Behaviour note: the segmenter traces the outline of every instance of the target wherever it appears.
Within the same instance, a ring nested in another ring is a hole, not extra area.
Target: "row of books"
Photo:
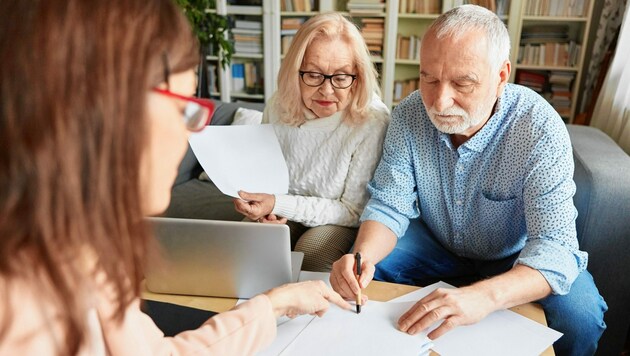
[[[572,100],[572,86],[575,79],[575,72],[549,71],[540,71],[518,70],[515,79],[515,83],[526,86],[537,92],[547,99],[554,108],[561,116],[566,117],[570,116]]]
[[[412,13],[421,14],[440,14],[442,10],[442,0],[399,0],[399,13],[404,14]]]
[[[452,6],[454,7],[466,4],[472,4],[484,7],[494,12],[498,15],[508,15],[509,11],[510,4],[510,0],[453,0]]]
[[[262,20],[258,17],[256,18],[239,18],[234,20],[231,30],[235,53],[244,54],[263,54]]]
[[[413,35],[409,36],[404,36],[398,33],[397,39],[396,54],[396,58],[398,59],[419,60],[420,56],[421,37]]]
[[[282,18],[281,23],[281,51],[282,55],[286,55],[287,52],[294,37],[301,25],[308,19],[303,17],[291,17],[289,18]]]
[[[527,44],[519,47],[519,51],[517,59],[518,64],[528,65],[551,66],[559,66],[574,67],[578,65],[579,59],[579,55],[581,51],[581,45],[576,43],[575,41],[570,41],[568,42],[563,42],[536,44]]]
[[[281,11],[296,12],[306,12],[317,11],[317,5],[314,0],[280,0]]]
[[[348,0],[347,4],[347,8],[348,12],[352,15],[374,15],[381,14],[385,13],[385,7],[386,5],[384,0]]]
[[[361,25],[360,26],[362,35],[371,54],[375,56],[382,56],[383,51],[384,29],[384,18],[360,18]]]
[[[262,62],[258,61],[250,61],[242,63],[232,63],[232,91],[237,92],[245,92],[249,94],[262,94],[264,90],[264,83],[263,74],[264,70]]]
[[[398,102],[419,88],[419,78],[414,78],[412,79],[394,81],[394,90],[393,101]]]
[[[547,16],[570,17],[582,17],[586,16],[590,0],[529,0],[526,5],[524,15],[535,16]]]

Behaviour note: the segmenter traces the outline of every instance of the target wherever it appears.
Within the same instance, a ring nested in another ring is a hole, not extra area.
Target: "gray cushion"
[[[580,249],[589,253],[588,270],[593,276],[600,293],[608,304],[609,309],[604,318],[607,325],[607,329],[600,340],[598,354],[608,355],[619,354],[629,329],[630,321],[630,266],[627,261],[630,254],[630,158],[619,146],[600,130],[591,127],[568,125],[568,129],[572,143],[575,165],[574,178],[577,188],[574,200],[578,213],[576,225]]]

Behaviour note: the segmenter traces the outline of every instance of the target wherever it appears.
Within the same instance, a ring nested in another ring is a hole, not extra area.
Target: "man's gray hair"
[[[489,60],[492,68],[498,70],[505,61],[509,60],[510,46],[510,41],[509,34],[505,25],[501,19],[495,14],[489,10],[483,7],[475,5],[463,5],[454,8],[441,15],[428,28],[427,33],[432,31],[436,38],[451,37],[455,38],[472,30],[481,29],[485,31],[489,53]]]

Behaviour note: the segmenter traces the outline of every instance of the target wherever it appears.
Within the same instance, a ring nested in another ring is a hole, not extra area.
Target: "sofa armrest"
[[[630,157],[619,146],[600,130],[591,127],[568,125],[568,130],[572,141],[575,166],[574,178],[577,188],[574,200],[578,213],[576,224],[580,248],[589,253],[588,269],[593,276],[600,292],[609,306],[609,310],[605,315],[605,320],[608,326],[600,342],[598,353],[607,355],[620,354],[630,326],[630,265],[627,261],[630,256]]]

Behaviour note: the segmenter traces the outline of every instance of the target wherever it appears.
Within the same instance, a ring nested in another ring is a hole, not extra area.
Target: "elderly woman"
[[[166,338],[139,306],[142,265],[153,239],[143,216],[161,213],[167,207],[177,168],[187,148],[188,130],[196,130],[206,125],[213,108],[189,95],[195,91],[195,69],[199,51],[187,22],[172,0],[50,0],[42,1],[0,1],[0,14],[21,14],[4,17],[0,34],[0,142],[4,147],[0,151],[0,355],[251,355],[271,343],[276,333],[276,316],[324,313],[331,302],[348,309],[350,305],[320,281],[285,285],[271,290],[210,319],[197,329]]]
[[[354,241],[359,218],[368,199],[367,185],[381,156],[382,144],[389,120],[389,111],[379,98],[377,76],[364,41],[356,26],[340,14],[328,13],[315,16],[305,22],[297,33],[283,62],[278,77],[278,89],[266,107],[263,121],[274,125],[289,171],[290,183],[288,195],[280,195],[240,192],[241,199],[234,199],[236,210],[253,220],[268,223],[283,223],[289,221],[294,249],[305,253],[303,270],[328,271],[334,262],[350,249]]]

